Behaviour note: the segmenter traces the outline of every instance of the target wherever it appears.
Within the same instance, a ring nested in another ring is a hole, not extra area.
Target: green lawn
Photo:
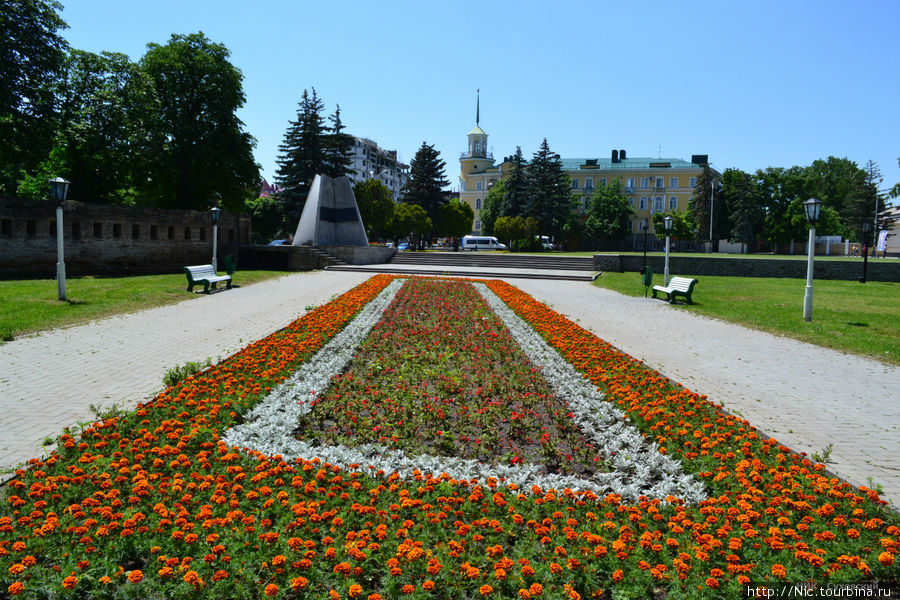
[[[171,274],[113,278],[89,277],[67,279],[66,291],[67,301],[58,301],[56,280],[26,280],[0,281],[0,343],[21,335],[54,328],[82,324],[95,319],[176,303],[197,297],[196,290],[192,295],[186,291],[187,284],[185,274]],[[239,271],[234,278],[235,286],[247,285],[285,275],[279,271]]]
[[[742,324],[746,326],[846,352],[863,355],[894,365],[900,364],[900,285],[896,283],[821,280],[814,282],[813,322],[807,323],[802,318],[805,289],[805,279],[696,276],[678,273],[679,276],[696,277],[699,281],[693,292],[694,305],[678,305],[679,309]],[[604,272],[594,284],[628,295],[641,296],[645,293],[640,274],[632,272],[624,273]],[[654,275],[654,284],[662,284],[662,275]]]

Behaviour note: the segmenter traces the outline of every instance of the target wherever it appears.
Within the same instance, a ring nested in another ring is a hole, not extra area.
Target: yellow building
[[[685,211],[703,167],[708,161],[707,155],[693,155],[690,162],[674,158],[628,157],[626,150],[612,150],[609,158],[561,158],[562,168],[570,177],[573,195],[576,199],[573,209],[583,213],[596,186],[610,184],[618,178],[633,207],[632,233],[643,233],[643,226],[648,224],[650,235],[654,232],[651,216],[658,212]],[[487,151],[488,134],[479,126],[480,108],[476,109],[476,126],[468,134],[468,150],[460,155],[460,199],[468,203],[474,212],[473,234],[481,233],[481,207],[488,190],[495,182],[510,176],[512,164],[507,160],[496,166],[492,154]]]

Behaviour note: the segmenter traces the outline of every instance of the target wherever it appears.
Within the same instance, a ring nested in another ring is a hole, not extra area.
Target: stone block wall
[[[69,201],[63,206],[64,254],[67,276],[106,275],[125,275],[180,272],[182,266],[211,263],[213,228],[209,212],[139,208]],[[41,202],[19,199],[0,198],[0,278],[55,278],[57,258],[56,205],[51,201]],[[250,217],[223,213],[218,225],[219,267],[223,267],[223,257],[227,247],[250,242]]]
[[[772,259],[725,257],[686,257],[670,254],[670,275],[763,277],[806,279],[807,265],[806,257],[794,259]],[[857,280],[862,273],[863,258],[852,260],[815,260],[814,265],[814,279]],[[599,271],[622,272],[638,272],[644,264],[644,257],[640,255],[598,254],[594,256],[594,268]],[[873,281],[900,282],[900,261],[893,259],[869,259],[867,266],[867,279]],[[646,257],[646,264],[657,273],[664,273],[664,257],[659,255]]]

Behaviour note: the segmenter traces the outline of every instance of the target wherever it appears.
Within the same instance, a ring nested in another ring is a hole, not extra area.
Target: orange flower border
[[[171,389],[131,413],[96,423],[77,438],[63,434],[57,451],[44,461],[32,460],[9,485],[0,515],[0,597],[111,598],[115,597],[346,598],[568,597],[608,597],[612,586],[639,598],[665,592],[670,599],[738,593],[748,581],[855,581],[895,577],[900,537],[897,515],[886,510],[874,491],[850,486],[771,439],[763,439],[752,426],[620,352],[512,286],[500,281],[483,282],[622,408],[641,431],[708,485],[711,496],[697,506],[686,506],[675,498],[625,505],[614,494],[603,498],[571,490],[532,490],[530,495],[496,481],[457,481],[440,474],[417,474],[407,481],[387,473],[359,474],[313,460],[288,464],[279,457],[241,454],[220,441],[218,436],[329,339],[394,278],[380,274],[286,327]]]

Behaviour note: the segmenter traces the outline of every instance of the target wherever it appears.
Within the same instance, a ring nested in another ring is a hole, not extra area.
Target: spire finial
[[[476,125],[478,125],[480,120],[480,89],[481,88],[477,89],[477,95],[476,116]]]

